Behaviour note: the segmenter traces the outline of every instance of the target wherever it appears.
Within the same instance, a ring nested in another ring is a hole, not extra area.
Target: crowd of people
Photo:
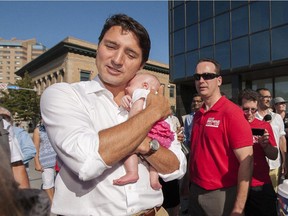
[[[286,100],[280,97],[272,98],[269,89],[263,88],[255,90],[245,89],[239,93],[238,105],[231,101],[221,91],[222,80],[220,63],[212,59],[200,59],[196,66],[194,76],[197,93],[192,96],[191,112],[183,117],[183,125],[172,113],[168,99],[163,94],[164,90],[157,78],[149,73],[138,73],[148,60],[151,44],[148,32],[139,22],[124,14],[115,14],[107,19],[100,34],[96,59],[98,74],[93,80],[71,84],[65,83],[57,83],[46,89],[42,95],[40,104],[42,119],[34,130],[33,139],[22,130],[13,127],[13,118],[10,112],[4,108],[0,109],[4,131],[7,130],[7,146],[1,145],[1,171],[7,177],[1,178],[0,215],[49,215],[50,211],[56,215],[139,215],[177,216],[183,213],[190,215],[204,216],[277,215],[277,188],[282,179],[287,177],[287,140],[288,117],[286,113]],[[41,172],[43,191],[29,189],[28,164],[34,158],[35,170]],[[180,209],[180,196],[186,197],[188,201],[187,209]],[[5,208],[10,205],[16,208]],[[1,132],[1,138],[5,138]]]

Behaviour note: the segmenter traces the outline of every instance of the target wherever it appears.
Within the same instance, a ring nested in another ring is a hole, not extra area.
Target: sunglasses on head
[[[202,78],[205,80],[211,80],[215,78],[220,76],[220,75],[212,73],[204,73],[200,74],[194,74],[193,77],[195,80],[200,80]]]

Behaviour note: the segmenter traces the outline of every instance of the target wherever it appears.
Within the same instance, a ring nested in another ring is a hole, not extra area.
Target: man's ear
[[[220,75],[218,78],[218,86],[220,87],[222,84],[222,77]]]

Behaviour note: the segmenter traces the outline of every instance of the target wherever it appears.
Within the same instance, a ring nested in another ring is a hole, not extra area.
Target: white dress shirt
[[[52,206],[52,212],[56,214],[65,215],[94,215],[113,216],[130,215],[146,209],[161,205],[163,201],[162,191],[153,190],[150,186],[148,167],[146,163],[140,162],[138,167],[139,179],[136,183],[119,186],[113,185],[113,180],[125,175],[125,169],[122,162],[118,163],[111,167],[105,164],[98,152],[99,144],[99,138],[98,131],[112,127],[127,120],[128,118],[128,112],[114,102],[112,93],[107,90],[97,76],[94,80],[90,81],[71,84],[63,83],[54,84],[45,90],[41,98],[41,105],[42,117],[45,123],[49,138],[59,157],[60,171],[56,178],[55,187],[55,193]],[[175,140],[170,148],[176,155],[180,162],[180,168],[173,173],[165,175],[159,174],[165,181],[167,181],[182,177],[186,171],[186,159],[181,150],[180,144]]]
[[[270,123],[270,124],[272,128],[275,139],[277,145],[278,151],[278,156],[276,160],[273,160],[267,159],[269,164],[270,170],[279,168],[281,165],[281,154],[279,146],[280,138],[281,136],[285,136],[285,130],[283,121],[282,117],[278,114],[273,112],[268,113],[271,115],[272,119]],[[257,112],[256,114],[256,118],[260,120],[263,120],[264,117],[262,116]]]

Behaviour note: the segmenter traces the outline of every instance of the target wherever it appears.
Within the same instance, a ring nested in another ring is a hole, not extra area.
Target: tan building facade
[[[92,43],[71,37],[68,37],[63,40],[37,58],[27,64],[16,72],[17,75],[22,77],[26,71],[29,73],[35,83],[38,94],[41,95],[46,88],[55,83],[64,82],[70,83],[89,80],[95,77],[98,73],[95,63],[95,60],[97,48],[97,44]],[[160,81],[165,87],[164,95],[169,98],[172,110],[176,110],[176,89],[174,84],[169,83],[169,69],[168,65],[149,60],[141,71],[151,73],[158,77]]]
[[[12,40],[7,40],[0,38],[0,83],[9,83],[14,84],[17,79],[20,79],[20,77],[15,75],[15,71],[19,70],[22,67],[29,62],[35,59],[46,51],[46,47],[41,44],[37,43],[36,39],[22,40],[18,40],[15,38],[10,39]]]

